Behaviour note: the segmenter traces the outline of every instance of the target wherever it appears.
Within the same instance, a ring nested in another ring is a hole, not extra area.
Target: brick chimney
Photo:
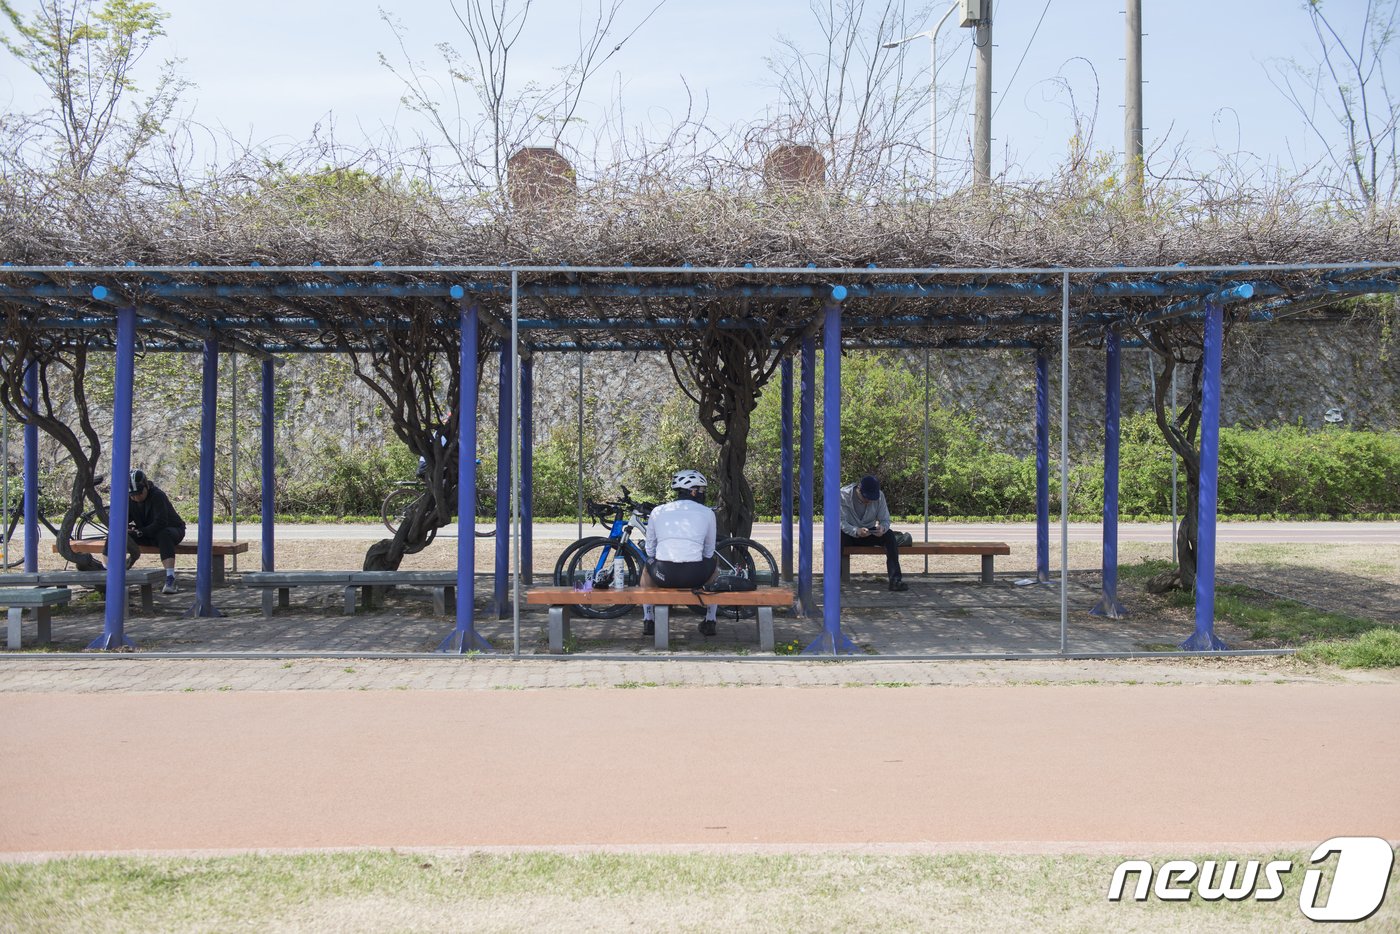
[[[568,161],[553,148],[543,147],[527,147],[519,150],[509,157],[507,165],[507,183],[510,200],[514,208],[526,210],[567,202],[576,192],[576,178],[574,170]]]
[[[766,158],[764,164],[764,178],[766,186],[771,189],[807,187],[821,187],[825,181],[825,160],[817,150],[810,146],[793,144],[785,144],[773,150]]]

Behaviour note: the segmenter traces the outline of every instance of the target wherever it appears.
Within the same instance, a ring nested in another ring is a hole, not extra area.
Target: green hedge
[[[1287,426],[1268,429],[1221,429],[1219,510],[1222,515],[1337,517],[1400,513],[1400,432],[1371,432],[1332,428],[1316,431]],[[895,515],[922,516],[924,496],[924,379],[896,359],[869,354],[850,354],[842,364],[842,412],[843,482],[871,472],[880,477]],[[994,449],[968,417],[934,404],[929,413],[929,513],[931,517],[1000,518],[1035,513],[1034,455],[1018,456]],[[614,481],[601,479],[620,466],[622,480],[639,499],[666,500],[670,474],[683,466],[713,470],[718,448],[696,423],[693,403],[678,392],[658,402],[654,419],[643,421],[641,406],[627,406],[615,416],[615,452],[601,451],[597,432],[586,426],[583,453],[586,497],[605,500],[618,494]],[[398,443],[383,448],[349,447],[315,438],[302,440],[318,448],[308,467],[294,471],[279,463],[278,513],[324,516],[378,516],[384,495],[395,482],[412,478],[417,459]],[[1150,413],[1139,413],[1123,418],[1120,459],[1120,512],[1126,517],[1159,517],[1171,512],[1171,455]],[[534,457],[535,516],[571,516],[576,513],[579,448],[575,426],[568,422],[537,441]],[[779,515],[780,395],[776,378],[762,395],[752,418],[747,475],[754,489],[758,516]],[[1094,517],[1102,511],[1102,452],[1084,452],[1069,469],[1070,513]],[[177,451],[173,468],[159,481],[179,500],[192,498],[198,450],[191,444]],[[491,514],[495,501],[494,433],[483,423],[480,513]],[[239,505],[257,502],[256,471],[242,474]],[[40,479],[47,498],[68,490],[61,476]],[[815,431],[818,452],[822,443],[822,383],[819,371]],[[589,412],[616,411],[612,400],[589,396],[584,401]],[[1056,463],[1052,463],[1051,510],[1058,515],[1060,485]],[[245,463],[256,464],[256,440],[244,449]],[[823,481],[820,454],[815,465],[817,489]]]

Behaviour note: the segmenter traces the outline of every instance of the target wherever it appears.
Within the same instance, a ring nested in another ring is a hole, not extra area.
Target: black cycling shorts
[[[716,562],[713,555],[708,558],[692,562],[671,562],[659,560],[652,560],[649,566],[651,577],[657,586],[672,589],[692,589],[700,587],[709,580],[715,569]]]

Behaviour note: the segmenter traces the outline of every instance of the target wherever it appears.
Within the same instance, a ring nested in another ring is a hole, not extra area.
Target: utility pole
[[[977,61],[975,95],[975,128],[973,146],[973,177],[974,187],[985,188],[990,184],[991,123],[992,39],[992,0],[980,0],[980,14],[976,19],[974,41],[977,51]]]
[[[1141,0],[1126,0],[1125,137],[1125,175],[1130,195],[1140,207],[1143,202],[1144,156],[1142,120],[1142,72],[1141,59],[1142,49]]]

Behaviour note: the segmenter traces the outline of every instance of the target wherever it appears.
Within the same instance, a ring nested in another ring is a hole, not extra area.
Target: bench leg
[[[279,607],[283,609],[290,609],[290,587],[282,587],[277,589]]]
[[[654,648],[661,650],[669,650],[669,625],[670,605],[658,604],[654,608]]]
[[[760,651],[773,652],[775,648],[773,621],[773,608],[769,606],[759,606],[757,610],[757,618],[758,632]]]
[[[272,588],[264,588],[261,593],[261,603],[262,613],[264,618],[270,618],[273,616],[276,599],[276,589]]]
[[[221,586],[225,584],[225,561],[224,556],[220,554],[212,555],[212,567],[213,585],[217,586]]]
[[[841,557],[840,566],[840,578],[842,583],[848,583],[850,580],[850,556],[843,553]]]
[[[52,642],[51,627],[51,607],[47,606],[35,607],[35,616],[38,631],[37,636],[37,644],[48,644]]]
[[[442,616],[455,614],[455,586],[445,586],[432,588],[434,614]]]
[[[22,645],[21,638],[23,609],[19,607],[11,607],[8,611],[7,640],[7,648],[12,649],[20,649]]]
[[[555,606],[549,608],[548,636],[549,642],[549,649],[552,654],[562,654],[564,650],[564,644],[571,634],[570,627],[571,612],[569,606]]]
[[[993,583],[994,577],[994,556],[989,554],[981,556],[982,565],[981,572],[981,583],[988,584]]]
[[[141,604],[144,614],[154,615],[153,585],[148,584],[144,584],[140,586]]]
[[[358,588],[358,585],[352,585],[344,587],[344,615],[353,616],[356,610],[356,599],[355,592]]]

